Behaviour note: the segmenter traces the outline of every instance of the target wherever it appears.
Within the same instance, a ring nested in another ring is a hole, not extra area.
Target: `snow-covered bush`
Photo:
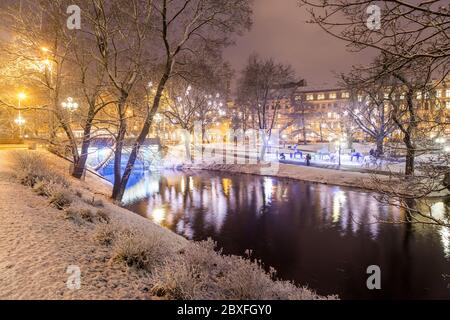
[[[290,299],[297,300],[324,299],[308,289],[298,287],[290,282],[273,279],[275,271],[266,272],[258,261],[254,262],[238,256],[227,256],[215,251],[215,243],[210,240],[203,242],[191,244],[175,256],[167,259],[163,265],[155,269],[151,276],[153,284],[152,294],[170,299],[192,299],[196,300],[213,299],[241,300],[268,299]]]
[[[32,187],[39,182],[45,181],[61,185],[66,188],[69,187],[69,183],[67,179],[50,168],[49,167],[43,155],[37,152],[29,151],[17,151],[11,154],[11,158],[15,171],[15,175],[21,184]]]
[[[162,242],[159,237],[151,234],[144,234],[136,230],[126,230],[128,231],[119,232],[113,246],[112,253],[112,261],[115,262],[124,263],[128,266],[143,270],[150,271],[156,266],[159,265],[166,256],[166,251],[165,246]]]

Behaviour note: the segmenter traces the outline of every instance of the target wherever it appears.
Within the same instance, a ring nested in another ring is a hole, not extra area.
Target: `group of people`
[[[293,159],[291,158],[297,159],[297,156],[299,156],[301,160],[303,157],[303,152],[299,150],[298,149],[298,145],[294,145],[291,149],[294,151],[290,153],[290,158]],[[310,154],[308,152],[305,157],[307,167],[308,166],[310,166],[312,158]],[[286,160],[286,156],[284,153],[280,153],[280,160]]]
[[[289,153],[290,159],[303,159],[303,153],[302,151],[298,149],[298,145],[297,144],[292,147],[288,148],[292,151]],[[358,162],[362,159],[365,160],[366,157],[361,153],[356,151],[357,150],[352,150],[351,154],[350,154],[352,162],[355,157]],[[375,161],[379,158],[379,154],[378,151],[372,148],[369,152],[369,157],[374,161]],[[310,166],[312,158],[311,154],[310,153],[306,153],[305,158],[307,167],[308,166]],[[281,152],[279,156],[280,160],[286,160],[286,154]],[[330,160],[333,161],[335,160],[334,154],[330,154]]]

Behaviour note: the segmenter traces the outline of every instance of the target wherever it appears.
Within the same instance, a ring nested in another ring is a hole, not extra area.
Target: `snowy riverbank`
[[[18,170],[15,151],[0,151],[0,220],[0,288],[0,299],[204,299],[208,298],[232,299],[322,299],[308,289],[296,287],[289,282],[275,281],[256,264],[239,257],[218,255],[213,249],[211,242],[199,244],[191,242],[162,227],[138,215],[117,206],[108,199],[112,187],[98,176],[88,173],[84,182],[68,176],[69,162],[45,152],[26,152],[22,159],[23,170]],[[36,177],[42,177],[40,181],[31,181]],[[36,157],[43,157],[37,162]]]

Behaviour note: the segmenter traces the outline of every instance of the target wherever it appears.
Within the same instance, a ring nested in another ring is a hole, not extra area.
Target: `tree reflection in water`
[[[279,272],[279,276],[313,288],[322,294],[337,293],[345,298],[450,298],[450,291],[442,275],[450,271],[449,240],[449,229],[428,226],[397,224],[380,224],[379,221],[398,222],[404,220],[404,212],[393,206],[380,205],[373,194],[354,189],[308,183],[286,179],[221,173],[165,171],[157,174],[144,174],[135,179],[136,183],[129,187],[125,196],[126,207],[187,238],[195,240],[213,238],[226,253],[243,255],[246,249],[252,249],[255,258],[261,259],[266,266],[274,266]],[[382,291],[369,291],[366,287],[366,267],[373,264],[380,265],[382,272]],[[447,215],[448,205],[437,201],[432,207],[435,214]]]

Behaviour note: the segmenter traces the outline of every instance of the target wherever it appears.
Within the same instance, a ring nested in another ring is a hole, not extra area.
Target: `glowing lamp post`
[[[26,99],[26,95],[24,92],[20,92],[19,94],[18,92],[18,107],[19,111],[18,112],[18,116],[14,121],[17,126],[19,126],[20,133],[19,131],[19,134],[21,138],[22,136],[22,129],[26,122],[24,118],[22,117],[21,112],[21,106],[22,100]]]
[[[26,121],[25,120],[22,116],[20,111],[19,109],[19,114],[17,118],[14,121],[17,126],[19,126],[20,134],[19,132],[20,136],[21,138],[22,136],[22,129],[25,124]]]
[[[341,164],[341,156],[342,144],[345,144],[346,143],[346,139],[344,138],[340,138],[340,139],[336,141],[336,144],[338,148],[338,165],[340,168]]]
[[[71,112],[72,112],[78,109],[79,106],[78,103],[77,103],[73,101],[73,98],[69,97],[66,102],[62,102],[62,104],[61,104],[63,108],[69,110]]]
[[[72,122],[72,112],[76,111],[77,110],[79,106],[78,103],[74,102],[73,99],[74,98],[68,97],[66,102],[62,102],[61,106],[65,109],[69,111],[69,122]]]

